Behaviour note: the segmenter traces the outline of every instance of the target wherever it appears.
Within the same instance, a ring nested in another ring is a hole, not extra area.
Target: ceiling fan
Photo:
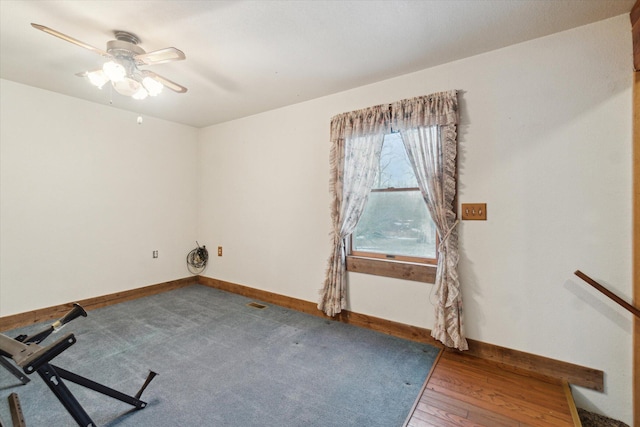
[[[145,69],[139,69],[138,66],[159,64],[174,61],[182,60],[186,58],[183,52],[173,46],[147,53],[139,45],[140,39],[133,34],[123,31],[114,31],[115,40],[108,41],[106,50],[100,49],[52,29],[42,25],[31,23],[32,27],[103,56],[108,60],[101,69],[77,73],[76,75],[88,78],[91,83],[99,88],[110,81],[117,93],[137,99],[143,99],[149,96],[156,96],[165,87],[178,93],[187,93],[187,88],[155,73]]]

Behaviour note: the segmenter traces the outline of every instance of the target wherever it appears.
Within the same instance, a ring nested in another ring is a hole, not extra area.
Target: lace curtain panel
[[[384,136],[392,130],[399,131],[418,181],[421,192],[436,227],[439,239],[437,272],[434,287],[438,301],[435,310],[435,323],[431,335],[447,346],[464,350],[469,349],[464,334],[463,311],[457,269],[459,257],[458,246],[457,220],[453,205],[456,189],[456,168],[458,107],[456,90],[398,101],[390,105],[383,105],[335,116],[331,121],[330,186],[331,196],[332,250],[318,308],[333,317],[346,307],[346,257],[345,238],[353,232],[363,210],[374,180]]]
[[[434,284],[437,301],[435,308],[435,320],[431,335],[447,346],[467,351],[468,345],[464,335],[464,327],[462,305],[457,268],[459,258],[457,225],[459,221],[453,209],[456,191],[457,119],[457,97],[455,92],[446,92],[429,96],[400,101],[392,105],[392,116],[393,128],[401,133],[403,142],[431,217],[435,224],[439,239],[436,279]]]
[[[332,252],[329,259],[325,282],[318,308],[331,317],[339,313],[346,307],[346,257],[345,238],[353,232],[364,207],[376,176],[376,164],[379,159],[385,134],[390,131],[390,118],[388,106],[383,105],[340,115],[333,118],[331,124],[330,179],[331,205],[331,220],[333,227]]]

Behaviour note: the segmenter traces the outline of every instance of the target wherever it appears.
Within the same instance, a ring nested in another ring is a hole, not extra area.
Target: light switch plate
[[[461,208],[462,220],[487,220],[486,211],[486,203],[463,203]]]

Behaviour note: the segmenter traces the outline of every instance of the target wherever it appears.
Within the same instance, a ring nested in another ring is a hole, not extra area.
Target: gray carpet
[[[409,341],[271,305],[259,310],[246,305],[252,300],[237,295],[198,285],[91,311],[88,317],[73,320],[59,334],[74,332],[78,342],[55,359],[52,363],[128,394],[135,395],[150,369],[159,374],[142,395],[148,406],[138,412],[126,404],[68,382],[68,386],[97,425],[110,427],[141,426],[322,426],[395,427],[403,424],[439,351],[436,347]],[[25,386],[0,367],[0,416],[7,423],[11,421],[7,399],[10,393],[17,391],[28,427],[72,427],[77,425],[37,374],[31,375],[31,382]],[[5,333],[10,336],[40,331],[44,324]],[[53,335],[42,344],[52,343],[57,337]]]

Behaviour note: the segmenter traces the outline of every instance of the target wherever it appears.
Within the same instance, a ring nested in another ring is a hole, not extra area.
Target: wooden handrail
[[[574,274],[579,277],[592,286],[611,299],[633,314],[640,319],[640,309],[630,304],[585,274],[580,271],[581,270],[576,270]]]

